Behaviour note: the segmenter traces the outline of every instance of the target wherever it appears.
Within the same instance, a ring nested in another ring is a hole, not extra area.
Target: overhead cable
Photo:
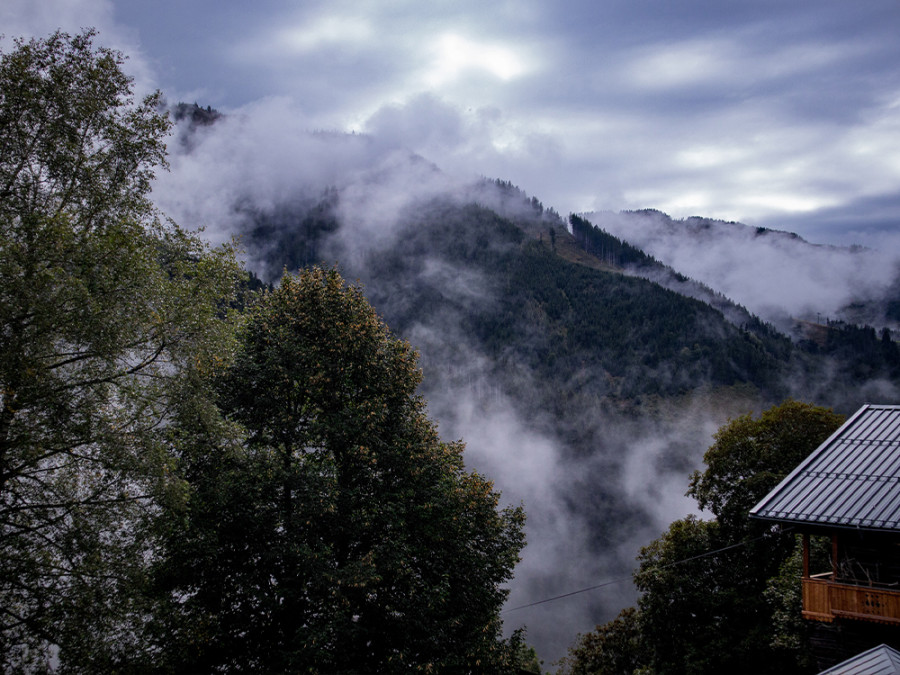
[[[605,587],[633,579],[633,574],[614,579],[595,585],[523,605],[504,610],[500,613],[507,613],[547,603]],[[702,558],[712,556],[733,549],[742,547],[768,537],[770,532],[757,537],[711,551],[648,569],[647,572],[654,572]],[[780,534],[791,531],[794,527],[788,527],[780,530]]]

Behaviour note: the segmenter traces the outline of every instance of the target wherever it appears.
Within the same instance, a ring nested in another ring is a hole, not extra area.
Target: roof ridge
[[[749,511],[751,517],[788,523],[815,526],[848,527],[882,531],[900,531],[900,490],[895,489],[900,477],[900,405],[874,405],[866,404],[820,445]]]

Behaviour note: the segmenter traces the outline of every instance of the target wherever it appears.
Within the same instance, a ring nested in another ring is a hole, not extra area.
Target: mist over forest
[[[800,319],[823,323],[827,318],[877,326],[896,326],[900,317],[893,302],[900,291],[900,259],[894,247],[832,246],[809,242],[792,233],[697,217],[677,221],[657,210],[632,212],[593,212],[582,215],[594,224],[616,236],[622,238],[680,272],[715,289],[760,317],[790,332],[791,322]]]
[[[763,409],[790,397],[851,412],[864,402],[900,403],[900,368],[891,334],[900,322],[898,259],[893,251],[819,246],[790,234],[699,218],[677,221],[658,211],[582,213],[581,238],[568,218],[498,176],[480,177],[403,148],[391,132],[401,112],[385,111],[368,135],[310,130],[285,101],[269,100],[226,117],[196,106],[180,106],[176,133],[169,146],[171,171],[157,177],[153,197],[160,209],[183,225],[206,227],[203,236],[215,244],[238,237],[248,268],[269,284],[285,272],[313,264],[336,265],[346,278],[361,280],[368,298],[388,325],[420,351],[424,377],[421,392],[444,440],[463,439],[467,466],[487,475],[503,493],[503,502],[525,506],[527,543],[510,589],[508,610],[631,575],[637,550],[696,507],[684,492],[716,429],[733,416]],[[509,629],[527,625],[527,639],[548,664],[562,656],[576,635],[610,619],[636,598],[630,581],[504,614]],[[427,128],[452,129],[451,119]]]

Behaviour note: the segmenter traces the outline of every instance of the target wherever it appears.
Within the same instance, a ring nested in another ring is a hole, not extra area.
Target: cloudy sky
[[[744,0],[687,0],[448,1],[274,0],[4,0],[0,9],[0,29],[9,37],[96,25],[102,42],[124,50],[140,88],[159,88],[172,100],[194,101],[228,112],[272,101],[293,111],[309,129],[367,132],[420,152],[448,172],[506,178],[560,212],[656,208],[677,217],[701,215],[796,231],[817,242],[872,242],[877,233],[900,227],[900,4],[895,0]]]

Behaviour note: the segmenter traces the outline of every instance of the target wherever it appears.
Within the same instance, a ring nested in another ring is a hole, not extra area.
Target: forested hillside
[[[430,203],[412,217],[391,249],[372,256],[367,269],[373,302],[384,307],[398,331],[446,319],[447,312],[455,313],[454,322],[475,340],[494,366],[490,374],[500,385],[516,367],[523,367],[547,387],[544,400],[534,401],[540,408],[551,409],[565,390],[565,397],[591,397],[599,404],[631,403],[645,395],[674,396],[701,387],[748,383],[771,396],[779,396],[778,375],[791,356],[791,343],[781,336],[758,336],[727,323],[721,314],[707,305],[638,278],[570,263],[556,254],[552,238],[534,241],[515,223],[482,206]],[[441,265],[481,277],[486,301],[457,307],[439,283],[427,283],[426,265]],[[404,302],[396,309],[390,299],[402,291]],[[404,281],[426,277],[412,289]],[[564,407],[555,411],[564,418]]]
[[[615,236],[623,238],[662,262],[722,293],[786,332],[793,334],[792,321],[799,319],[822,323],[827,319],[884,327],[897,328],[895,311],[900,285],[900,259],[892,246],[865,248],[857,242],[847,246],[823,245],[808,241],[793,233],[700,217],[676,219],[652,208],[637,211],[585,213],[583,217]]]
[[[279,205],[271,212],[255,211],[243,240],[263,277],[277,278],[281,271],[330,259],[340,260],[348,273],[365,280],[371,299],[400,333],[452,321],[489,359],[499,386],[512,371],[511,362],[569,396],[591,395],[599,404],[627,408],[645,396],[670,397],[711,386],[751,385],[763,401],[776,401],[803,388],[824,393],[822,374],[861,386],[880,378],[890,382],[897,377],[897,349],[889,330],[840,322],[798,325],[795,341],[716,291],[690,279],[576,215],[570,218],[571,234],[560,218],[505,182],[486,181],[471,188],[471,197],[430,199],[407,207],[393,225],[393,235],[386,241],[350,245],[339,218],[340,191],[331,188],[318,199]],[[826,400],[841,407],[853,407],[853,394]],[[589,255],[588,259],[571,253],[575,248]],[[458,277],[448,285],[448,274]]]
[[[823,324],[813,339],[794,340],[716,292],[682,275],[579,218],[572,218],[573,236],[557,215],[503,181],[483,181],[462,196],[431,198],[411,203],[393,220],[388,238],[366,241],[340,218],[345,193],[337,189],[295,211],[283,206],[272,215],[256,212],[248,244],[262,271],[308,262],[312,250],[324,260],[340,260],[347,275],[362,279],[368,296],[387,322],[419,348],[426,376],[421,388],[444,433],[468,437],[470,463],[494,475],[506,493],[523,500],[531,515],[527,528],[533,557],[527,548],[514,585],[512,606],[548,597],[630,571],[634,552],[665,528],[712,431],[730,416],[764,408],[791,396],[851,411],[868,397],[897,401],[897,345],[886,335],[849,324]],[[523,611],[521,618],[540,653],[554,659],[572,638],[571,627],[585,621],[585,629],[631,602],[627,590],[618,589]],[[522,463],[541,467],[535,474],[521,468]]]

